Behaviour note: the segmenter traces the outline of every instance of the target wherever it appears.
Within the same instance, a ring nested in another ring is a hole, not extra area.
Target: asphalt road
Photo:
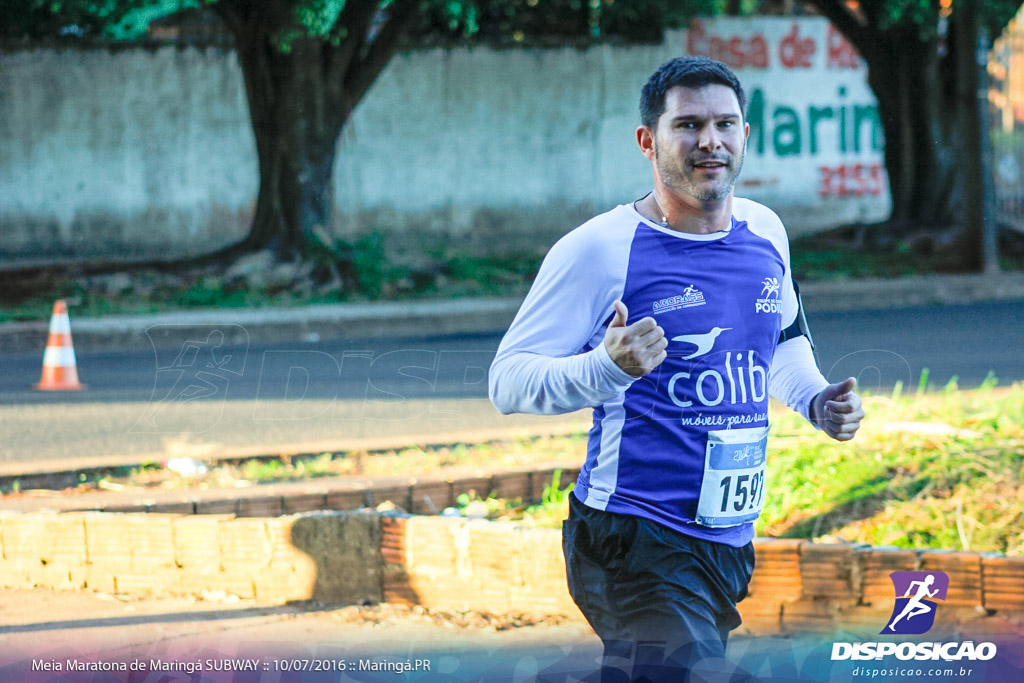
[[[84,464],[105,457],[161,459],[166,456],[337,449],[377,443],[440,441],[509,430],[536,431],[559,425],[583,425],[589,420],[585,412],[562,418],[499,415],[486,399],[486,371],[501,337],[494,335],[341,341],[259,347],[217,346],[216,339],[201,339],[168,351],[78,354],[78,370],[88,390],[78,393],[47,393],[30,390],[40,373],[41,353],[0,356],[0,464],[59,459]],[[832,382],[854,375],[866,390],[887,391],[897,382],[916,387],[923,369],[928,367],[931,386],[942,386],[955,375],[961,387],[978,386],[991,370],[1002,384],[1024,379],[1024,302],[1001,302],[939,307],[809,314],[822,371]]]

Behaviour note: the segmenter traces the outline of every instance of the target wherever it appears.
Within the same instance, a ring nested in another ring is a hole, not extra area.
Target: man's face
[[[657,171],[662,183],[675,192],[687,195],[703,202],[721,200],[729,196],[742,167],[749,125],[744,122],[737,98],[732,89],[726,86],[715,84],[696,89],[675,86],[666,93],[666,109],[659,119],[654,141],[654,154]]]

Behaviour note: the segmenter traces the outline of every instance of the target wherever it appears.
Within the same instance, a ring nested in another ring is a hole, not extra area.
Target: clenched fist
[[[846,441],[853,439],[865,416],[861,398],[854,392],[857,383],[853,376],[841,382],[829,385],[813,399],[810,408],[810,418],[827,434],[835,440]]]
[[[639,378],[651,372],[665,360],[668,343],[663,330],[652,317],[646,317],[627,326],[628,310],[623,301],[615,301],[615,315],[607,328],[604,344],[610,356],[619,367],[632,376]]]

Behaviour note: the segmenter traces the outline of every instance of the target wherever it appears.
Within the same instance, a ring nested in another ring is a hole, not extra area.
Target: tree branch
[[[389,16],[368,48],[355,65],[350,69],[345,80],[345,90],[351,101],[352,108],[359,101],[384,69],[397,49],[399,41],[415,15],[418,0],[394,0],[388,8]]]
[[[808,0],[808,2],[830,21],[841,34],[854,45],[863,56],[867,57],[869,52],[873,50],[874,45],[867,29],[855,13],[838,0]]]
[[[232,0],[220,0],[205,7],[208,11],[212,12],[220,18],[231,33],[237,37],[242,32],[244,25],[244,20],[243,16],[244,10],[238,3]]]
[[[328,40],[340,40],[340,45],[331,51],[327,72],[327,82],[331,84],[336,83],[340,87],[351,64],[353,59],[365,45],[367,33],[379,6],[378,0],[348,0],[335,23]]]

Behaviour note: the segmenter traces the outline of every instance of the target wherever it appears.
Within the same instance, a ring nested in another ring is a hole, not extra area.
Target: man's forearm
[[[621,395],[635,380],[613,362],[602,344],[595,349],[582,354],[561,358],[555,358],[523,352],[508,354],[498,358],[491,367],[489,378],[489,394],[492,402],[501,413],[559,414],[599,405]]]

